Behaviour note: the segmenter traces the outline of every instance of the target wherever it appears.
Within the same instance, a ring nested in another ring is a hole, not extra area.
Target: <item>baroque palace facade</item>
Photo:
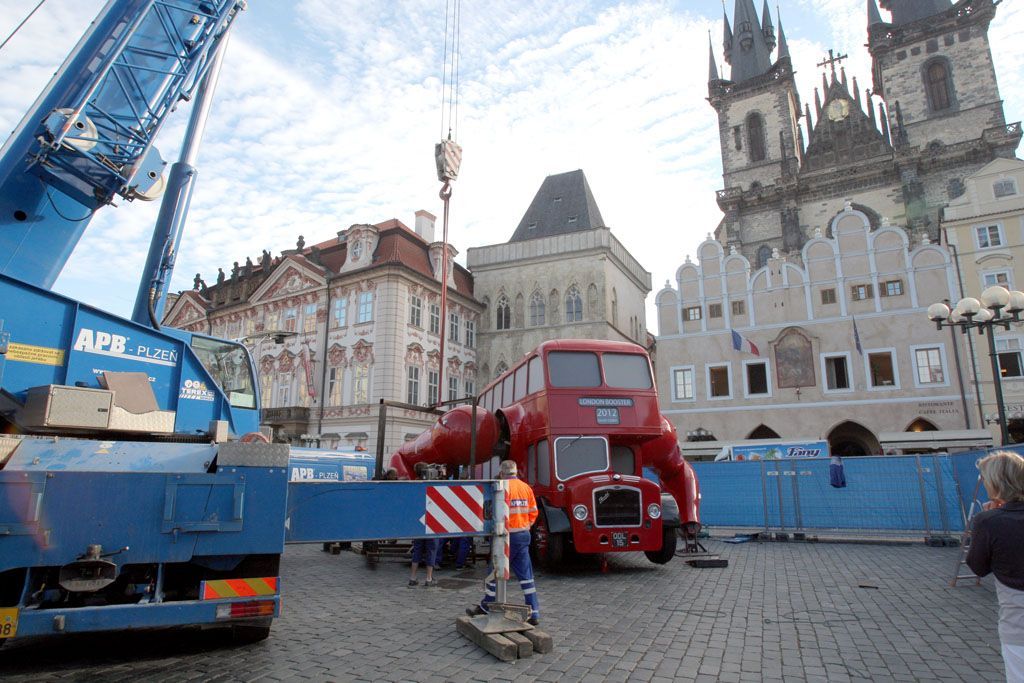
[[[275,257],[265,251],[257,262],[235,263],[229,275],[220,270],[216,282],[208,286],[197,274],[194,288],[181,294],[165,315],[164,324],[244,342],[257,362],[265,426],[273,427],[275,439],[300,445],[375,450],[378,427],[378,401],[384,399],[425,406],[474,394],[478,382],[476,332],[482,307],[473,296],[473,279],[466,269],[454,263],[456,249],[448,247],[448,321],[441,321],[440,308],[442,243],[434,241],[434,217],[424,210],[416,213],[415,231],[395,219],[376,224],[357,224],[320,243],[307,247],[301,237],[295,248]],[[390,450],[418,434],[437,418],[414,410],[390,408],[384,447]],[[439,349],[441,324],[448,324],[443,360]]]

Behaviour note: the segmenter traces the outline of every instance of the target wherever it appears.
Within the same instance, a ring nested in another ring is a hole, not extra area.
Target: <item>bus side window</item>
[[[636,468],[633,450],[628,446],[613,446],[611,449],[611,468],[613,472],[625,475],[636,475]]]
[[[537,465],[536,460],[536,448],[534,444],[528,445],[527,458],[526,479],[527,483],[533,484],[536,480],[536,469]]]
[[[536,462],[537,466],[536,483],[543,486],[550,486],[551,478],[550,467],[549,444],[546,439],[538,442],[536,446]]]
[[[515,384],[514,401],[520,401],[527,393],[527,365],[523,363],[515,372]]]
[[[502,398],[501,407],[505,407],[509,405],[513,402],[513,385],[514,375],[509,374],[502,383]]]
[[[544,377],[542,360],[540,356],[536,356],[530,359],[528,367],[528,393],[532,393],[540,390],[544,388]]]

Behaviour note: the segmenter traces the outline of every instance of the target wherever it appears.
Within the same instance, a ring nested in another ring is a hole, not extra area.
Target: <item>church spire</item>
[[[764,0],[762,12],[762,32],[769,53],[775,48],[776,42],[774,29],[770,15],[770,11],[767,0]]]
[[[728,64],[732,63],[731,57],[733,41],[733,35],[727,13],[726,13],[723,0],[723,16],[724,24],[723,39],[724,61]]]
[[[709,82],[720,80],[716,63],[711,36],[709,30]]]
[[[868,24],[869,29],[873,25],[884,23],[880,15],[880,13],[875,0],[867,0]]]
[[[781,20],[781,15],[778,19],[779,32],[779,36],[777,60],[790,59],[790,55],[788,45]]]
[[[736,84],[767,73],[771,66],[770,51],[762,23],[759,19],[752,0],[736,0],[733,19],[734,33],[732,34],[730,62],[732,67],[729,78]]]

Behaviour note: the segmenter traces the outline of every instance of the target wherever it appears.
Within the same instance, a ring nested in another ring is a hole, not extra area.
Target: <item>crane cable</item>
[[[0,50],[2,50],[24,25],[47,0],[40,0],[38,3],[29,13],[0,44]]]
[[[447,328],[449,324],[447,312],[448,270],[448,253],[449,201],[452,193],[451,182],[457,178],[461,159],[461,148],[452,137],[457,132],[461,7],[461,0],[446,0],[444,54],[442,66],[441,142],[435,145],[435,161],[439,180],[443,183],[439,196],[443,203],[443,228],[442,251],[440,256],[441,280],[439,359],[436,404],[440,404],[444,385],[445,345]],[[447,136],[445,137],[445,108],[447,108]]]

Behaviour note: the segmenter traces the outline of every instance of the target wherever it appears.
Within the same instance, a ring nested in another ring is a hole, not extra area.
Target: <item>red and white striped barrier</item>
[[[484,525],[483,501],[484,497],[482,485],[446,485],[426,487],[426,506],[425,515],[421,519],[427,533],[437,534],[482,532]]]

